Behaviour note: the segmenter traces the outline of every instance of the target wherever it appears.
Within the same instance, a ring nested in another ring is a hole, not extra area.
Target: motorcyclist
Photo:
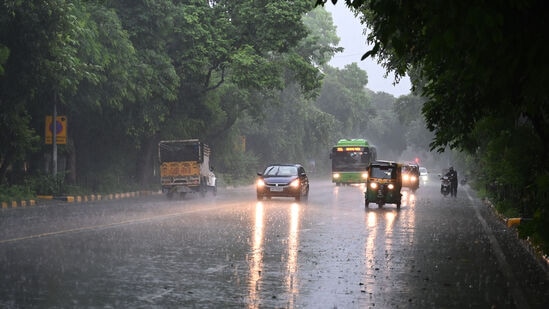
[[[452,167],[451,166],[446,174],[446,175],[449,178],[451,186],[450,185],[450,190],[451,196],[456,197],[457,197],[458,178],[458,174],[456,170]]]

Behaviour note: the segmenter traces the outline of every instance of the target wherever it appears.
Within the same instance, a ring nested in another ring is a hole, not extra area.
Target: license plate
[[[270,190],[272,192],[281,192],[283,191],[283,187],[271,187]]]

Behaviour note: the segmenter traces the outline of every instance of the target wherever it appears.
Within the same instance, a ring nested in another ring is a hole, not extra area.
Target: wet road
[[[217,196],[190,196],[185,199],[168,201],[162,196],[71,204],[60,203],[16,209],[2,209],[0,213],[0,308],[549,308],[549,279],[545,268],[531,256],[516,238],[469,189],[459,188],[457,199],[439,196],[437,184],[420,188],[415,195],[406,192],[400,212],[391,204],[380,209],[373,203],[365,210],[362,187],[336,187],[328,181],[313,179],[308,203],[297,203],[291,199],[276,199],[258,202],[252,187],[219,190]]]

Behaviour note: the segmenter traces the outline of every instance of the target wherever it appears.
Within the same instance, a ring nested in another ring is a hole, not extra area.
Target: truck
[[[160,175],[162,192],[166,194],[168,198],[172,198],[177,192],[183,198],[188,193],[199,193],[203,198],[209,190],[215,195],[217,191],[215,174],[213,173],[213,169],[210,165],[210,158],[211,152],[209,146],[198,139],[188,139],[184,140],[168,140],[160,141],[158,145],[160,168]]]

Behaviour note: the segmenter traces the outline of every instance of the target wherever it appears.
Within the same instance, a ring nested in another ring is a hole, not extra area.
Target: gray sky
[[[325,5],[326,10],[332,14],[337,30],[337,35],[341,38],[339,46],[344,47],[344,52],[336,54],[329,64],[334,67],[342,68],[346,65],[351,63],[356,62],[360,68],[366,71],[368,76],[368,83],[366,87],[376,92],[382,91],[391,94],[396,97],[409,94],[411,85],[408,77],[402,78],[398,84],[394,85],[394,78],[392,73],[385,78],[385,69],[379,65],[376,61],[371,58],[361,61],[362,55],[370,49],[366,42],[366,37],[362,34],[364,27],[359,21],[344,4],[342,0],[335,5],[329,2]]]

